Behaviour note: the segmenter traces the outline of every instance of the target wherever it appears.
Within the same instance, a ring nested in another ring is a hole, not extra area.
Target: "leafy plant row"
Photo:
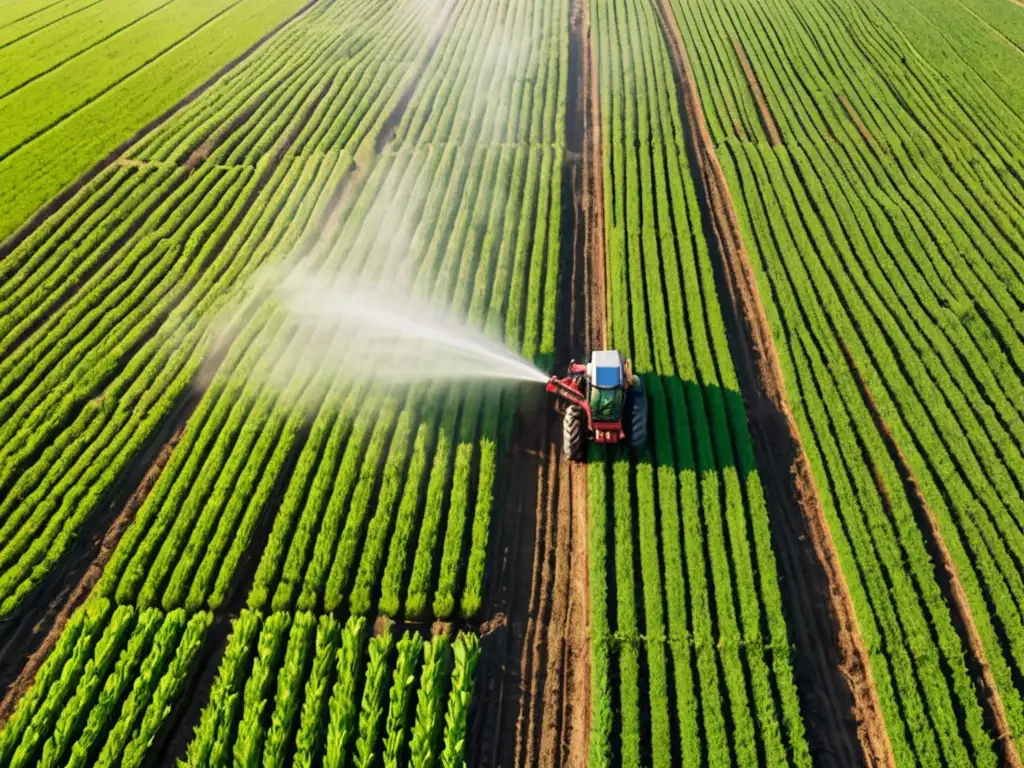
[[[610,344],[628,355],[642,378],[650,412],[650,447],[636,456],[622,449],[591,451],[589,473],[593,708],[590,761],[592,765],[811,764],[793,672],[769,520],[727,339],[711,259],[704,236],[692,169],[687,166],[684,128],[657,4],[610,0],[593,5],[601,121]]]
[[[706,53],[738,38],[752,60],[774,118],[793,142],[773,151],[729,140],[720,152],[766,300],[800,424],[869,647],[883,649],[872,657],[872,670],[900,764],[989,763],[997,760],[977,692],[969,683],[967,638],[953,624],[957,611],[935,570],[928,531],[865,401],[869,396],[907,462],[955,566],[1012,730],[1024,724],[1019,672],[1021,668],[1021,541],[1018,521],[1024,483],[1022,375],[1015,361],[1021,351],[1021,159],[1018,140],[1024,125],[952,50],[946,34],[976,38],[978,18],[958,25],[949,17],[933,28],[896,1],[858,16],[833,4],[808,0],[797,9],[770,8],[758,2],[716,6],[700,19],[681,3],[676,14],[709,72],[699,77],[711,128],[723,142],[731,115],[713,102],[728,74]],[[978,63],[987,61],[997,44],[976,42]],[[920,55],[907,60],[896,51],[912,39]]]
[[[311,222],[319,220],[340,180],[352,171],[352,155],[339,150],[278,161],[266,147],[251,158],[253,167],[230,168],[205,163],[190,172],[167,165],[116,168],[102,175],[4,260],[5,280],[0,295],[4,308],[0,402],[5,439],[0,458],[0,525],[8,534],[0,554],[0,614],[10,613],[50,573],[84,524],[168,417],[177,411],[221,329],[212,329],[211,320],[233,304],[258,266],[292,249]],[[424,36],[400,13],[404,37],[391,37],[390,16],[380,17],[377,31],[388,44],[359,47],[344,78],[325,55],[336,40],[366,39],[355,23],[345,23],[347,3],[325,3],[322,10],[288,28],[288,37],[316,41],[321,70],[309,73],[326,102],[332,102],[320,83],[351,96],[353,107],[334,122],[357,144],[379,123],[383,107],[397,96],[371,90],[409,75],[411,62],[386,57],[404,42],[412,57]],[[319,125],[308,120],[314,100],[308,89],[298,93],[275,74],[288,48],[264,48],[245,69],[261,73],[264,103],[291,126],[286,135],[292,147],[319,133]],[[178,606],[187,591],[224,594],[230,578],[217,568],[229,551],[229,565],[241,555],[226,544],[244,542],[254,517],[233,510],[234,527],[204,529],[218,544],[194,556],[204,576],[195,588],[173,587]],[[189,148],[193,113],[225,98],[245,79],[227,78],[155,133]],[[239,126],[241,134],[262,132],[267,125]],[[375,77],[361,77],[368,66]]]
[[[235,3],[201,4],[180,9],[165,7],[140,19],[128,29],[105,40],[12,91],[0,81],[0,92],[8,93],[0,119],[4,159],[0,163],[0,239],[6,238],[38,209],[146,125],[156,119],[301,7],[301,0],[247,0]],[[42,22],[56,7],[50,6],[29,13],[21,22],[41,24],[25,31],[21,44],[33,49],[22,54],[38,63],[40,55],[68,56],[68,45],[60,40],[64,34],[81,41],[76,8],[61,6],[68,17],[62,21]],[[124,22],[125,8],[98,7],[87,10]],[[19,23],[6,27],[5,44],[18,39]]]
[[[303,612],[263,614],[246,609],[235,622],[221,666],[181,764],[190,766],[247,765],[403,765],[455,767],[465,765],[465,738],[480,642],[473,633],[460,633],[453,641],[444,633],[427,640],[412,630],[396,640],[389,624],[371,636],[366,619],[355,617],[342,624],[332,617]]]
[[[141,766],[190,676],[212,618],[207,612],[188,617],[182,609],[166,614],[154,609],[140,610],[127,606],[114,607],[108,600],[92,599],[73,614],[57,642],[0,734],[0,763],[11,766]]]
[[[216,543],[226,539],[244,546],[252,534],[243,521],[257,518],[269,501],[264,490],[286,480],[248,602],[252,608],[334,610],[347,603],[356,614],[379,608],[390,615],[472,615],[480,607],[500,430],[515,404],[493,389],[451,390],[440,387],[381,391],[338,383],[307,369],[281,370],[283,384],[269,386],[251,374],[271,350],[285,349],[284,358],[301,357],[303,347],[343,343],[328,329],[295,328],[272,311],[252,316],[195,415],[178,451],[125,540],[101,586],[121,602],[196,607],[224,600],[198,562],[218,563]],[[339,227],[300,263],[329,281],[351,275],[371,284],[403,274],[405,288],[537,354],[551,324],[540,298],[555,278],[558,239],[551,218],[559,205],[552,147],[504,146],[510,136],[502,110],[515,111],[540,139],[546,125],[535,117],[548,113],[564,87],[561,62],[535,56],[545,87],[536,97],[512,87],[517,104],[479,98],[494,87],[470,81],[462,101],[472,106],[452,125],[426,112],[424,147],[390,152],[378,158],[339,213]],[[499,9],[458,8],[441,50],[461,50]],[[556,12],[535,6],[544,16],[544,31],[533,44],[550,53],[565,36],[555,28]],[[514,66],[528,62],[526,48],[492,74],[494,84],[507,83]],[[465,62],[442,52],[435,59],[450,64],[449,76],[458,84]],[[510,4],[517,25],[530,24],[531,3]],[[235,561],[229,559],[216,578],[231,581]],[[395,221],[381,215],[381,207],[399,212]],[[417,97],[407,114],[420,114]],[[452,129],[467,145],[452,143]],[[513,189],[504,200],[494,190]],[[283,472],[293,454],[295,469]]]

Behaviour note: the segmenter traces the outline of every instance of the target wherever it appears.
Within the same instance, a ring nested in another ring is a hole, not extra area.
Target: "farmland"
[[[7,237],[33,213],[117,148],[162,115],[221,68],[240,56],[300,8],[300,3],[251,0],[213,4],[194,2],[66,2],[9,3],[0,24],[0,45],[4,62],[0,77],[0,208],[0,237]]]
[[[1017,765],[1024,720],[1024,255],[1024,9],[1009,0],[795,0],[782,4],[760,0],[294,0],[16,0],[0,7],[0,677],[0,763],[7,765],[795,765]],[[650,406],[647,447],[590,446],[583,463],[562,456],[559,418],[538,386],[480,381],[396,383],[343,375],[322,360],[359,343],[331,322],[303,320],[272,296],[289,279],[313,280],[327,292],[356,281],[393,307],[420,302],[445,311],[550,372],[605,346],[628,355]]]

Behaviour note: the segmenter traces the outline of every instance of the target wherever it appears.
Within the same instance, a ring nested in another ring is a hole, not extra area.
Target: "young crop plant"
[[[361,670],[366,640],[366,620],[361,617],[352,617],[342,631],[340,646],[336,657],[337,679],[328,704],[328,724],[326,741],[325,766],[340,768],[346,761],[349,746],[357,731],[358,692],[362,679]]]
[[[323,740],[327,730],[326,725],[331,682],[335,677],[337,665],[337,650],[340,628],[336,620],[329,616],[324,616],[318,621],[315,652],[310,673],[305,687],[296,744],[295,768],[310,768],[323,745]]]
[[[183,685],[188,680],[212,619],[209,613],[198,613],[188,619],[182,610],[167,614],[155,609],[140,611],[131,606],[114,607],[106,600],[93,598],[72,615],[61,638],[0,735],[0,751],[5,765],[106,766],[115,764],[139,765],[175,705]]]
[[[443,723],[443,710],[445,683],[451,672],[451,644],[448,635],[442,633],[423,645],[423,665],[410,743],[410,765],[416,768],[430,768],[435,765],[441,752],[440,736]]]
[[[263,749],[266,732],[264,714],[280,657],[285,647],[286,634],[291,623],[290,615],[276,612],[267,618],[261,630],[257,646],[257,654],[244,689],[242,713],[233,747],[234,764],[253,765],[258,764]]]
[[[298,613],[294,618],[282,667],[277,675],[277,691],[271,721],[263,751],[263,767],[269,768],[286,765],[287,745],[293,735],[302,698],[303,682],[307,675],[307,662],[316,628],[316,620],[311,613]]]
[[[353,764],[358,768],[370,768],[375,764],[380,752],[379,742],[385,723],[384,719],[390,667],[389,660],[394,644],[390,626],[387,626],[382,634],[375,636],[370,640],[364,687],[358,726],[359,735],[355,745]]]
[[[445,716],[444,746],[440,763],[443,768],[465,768],[465,749],[469,712],[473,694],[476,668],[480,653],[478,636],[471,633],[460,633],[452,646],[454,662],[448,706]]]
[[[408,751],[407,739],[411,706],[420,658],[424,643],[422,637],[415,633],[407,633],[397,644],[398,655],[389,692],[389,701],[383,752],[383,763],[386,768],[396,768],[406,762]]]

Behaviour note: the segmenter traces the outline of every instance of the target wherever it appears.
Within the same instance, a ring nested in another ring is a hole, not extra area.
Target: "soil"
[[[862,138],[869,144],[876,144],[875,139],[853,106],[844,94],[839,94],[838,99],[855,125]]]
[[[678,96],[687,128],[687,151],[700,198],[704,230],[713,258],[732,351],[754,441],[757,463],[764,481],[775,546],[783,577],[780,581],[790,633],[796,647],[794,666],[811,749],[818,764],[891,766],[896,764],[851,598],[805,452],[787,398],[782,371],[751,264],[742,242],[737,215],[707,127],[687,53],[668,0],[660,0],[662,30],[672,58]]]
[[[193,170],[208,159],[211,153],[233,133],[250,119],[255,112],[267,99],[269,92],[265,91],[255,97],[250,104],[225,125],[219,127],[193,151],[190,154],[182,166],[189,170]]]
[[[549,413],[546,478],[539,486],[537,532],[527,634],[520,662],[525,697],[517,721],[514,766],[586,766],[589,749],[590,711],[590,663],[587,465],[568,461],[560,450],[560,423]],[[555,363],[561,370],[571,358],[584,359],[591,349],[604,347],[606,307],[603,226],[603,199],[599,157],[600,125],[587,0],[570,2],[566,161],[563,165],[562,212],[561,306],[570,310],[561,314]]]
[[[768,136],[772,146],[777,147],[783,144],[782,139],[766,101],[758,79],[742,46],[738,40],[734,40],[733,45],[745,74],[752,95],[758,108],[763,126]]]
[[[586,766],[589,749],[590,713],[590,662],[587,476],[585,465],[568,461],[560,453],[560,422],[546,395],[531,400],[518,415],[501,510],[503,544],[488,562],[496,566],[497,582],[491,589],[490,619],[482,625],[483,662],[470,765]],[[562,217],[558,344],[555,369],[563,369],[571,358],[581,359],[606,343],[603,199],[600,168],[600,124],[586,1],[573,0],[570,7],[569,89],[567,103],[567,141],[562,171]]]
[[[485,614],[491,617],[480,625],[481,653],[467,755],[468,764],[486,766],[509,765],[515,748],[516,720],[522,698],[518,660],[525,640],[532,572],[532,554],[535,550],[538,478],[543,472],[544,445],[547,439],[540,400],[517,415],[513,433],[522,437],[512,445],[504,461],[507,471],[499,476],[495,522],[488,559],[489,564]]]
[[[840,341],[844,355],[876,427],[882,436],[889,455],[899,472],[904,488],[933,563],[936,579],[952,612],[953,623],[967,652],[965,659],[970,673],[978,688],[987,723],[1000,755],[1002,765],[1020,768],[1022,763],[1013,740],[1009,721],[986,655],[985,650],[955,564],[946,545],[933,512],[930,508],[907,460],[880,411],[847,345]],[[875,481],[881,484],[880,493],[887,498],[888,492],[879,476]]]

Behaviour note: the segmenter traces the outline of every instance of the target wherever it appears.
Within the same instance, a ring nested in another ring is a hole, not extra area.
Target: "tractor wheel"
[[[576,405],[570,405],[566,409],[563,419],[563,453],[566,458],[576,461],[580,461],[584,458],[585,444],[585,415],[582,408]]]
[[[637,451],[643,450],[647,445],[648,439],[648,406],[641,379],[637,378],[634,385],[628,392],[628,423],[629,431],[628,436],[631,447]]]

